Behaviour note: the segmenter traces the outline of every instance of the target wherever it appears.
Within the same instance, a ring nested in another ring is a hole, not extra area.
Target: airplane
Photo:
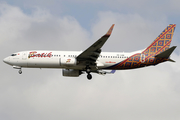
[[[68,77],[77,77],[82,74],[87,73],[87,79],[89,80],[93,79],[91,73],[97,73],[102,75],[115,73],[116,70],[122,70],[139,68],[154,65],[154,66],[160,63],[167,61],[176,62],[169,58],[171,54],[177,46],[169,47],[172,40],[173,34],[175,30],[176,24],[169,24],[161,34],[146,48],[142,50],[126,53],[128,52],[102,52],[102,47],[110,36],[112,32],[114,25],[114,23],[105,35],[103,36],[88,48],[83,51],[59,51],[45,50],[41,50],[23,51],[14,53],[10,56],[5,58],[3,61],[11,66],[16,69],[19,69],[19,74],[22,74],[22,68],[62,68],[62,75]],[[110,72],[103,70],[113,70]]]

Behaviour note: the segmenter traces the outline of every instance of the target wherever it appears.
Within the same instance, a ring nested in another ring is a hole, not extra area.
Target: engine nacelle
[[[63,69],[62,73],[63,71],[63,76],[72,77],[77,77],[82,74],[80,70],[68,69]]]
[[[60,59],[60,62],[61,66],[74,66],[78,63],[77,62],[76,58],[64,57]]]

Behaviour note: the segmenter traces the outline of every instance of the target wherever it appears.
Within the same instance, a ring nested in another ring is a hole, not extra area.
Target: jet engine
[[[60,65],[63,66],[74,66],[78,63],[77,62],[76,58],[64,57],[60,59]]]
[[[63,69],[62,73],[63,71],[63,76],[72,77],[77,77],[83,73],[79,70],[69,69]]]

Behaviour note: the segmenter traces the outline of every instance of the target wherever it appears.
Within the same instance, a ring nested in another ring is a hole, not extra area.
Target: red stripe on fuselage
[[[137,55],[141,53],[137,53],[133,55],[126,59],[122,62],[120,63],[116,66],[114,67],[117,68],[118,67],[127,61],[132,57],[136,56]]]

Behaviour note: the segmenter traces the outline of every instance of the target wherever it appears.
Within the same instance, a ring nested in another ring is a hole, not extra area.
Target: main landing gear
[[[88,80],[91,80],[92,78],[92,76],[89,72],[87,76]]]
[[[86,66],[87,79],[90,80],[92,79],[92,75],[90,73],[91,69],[90,71],[91,68],[88,66]]]

